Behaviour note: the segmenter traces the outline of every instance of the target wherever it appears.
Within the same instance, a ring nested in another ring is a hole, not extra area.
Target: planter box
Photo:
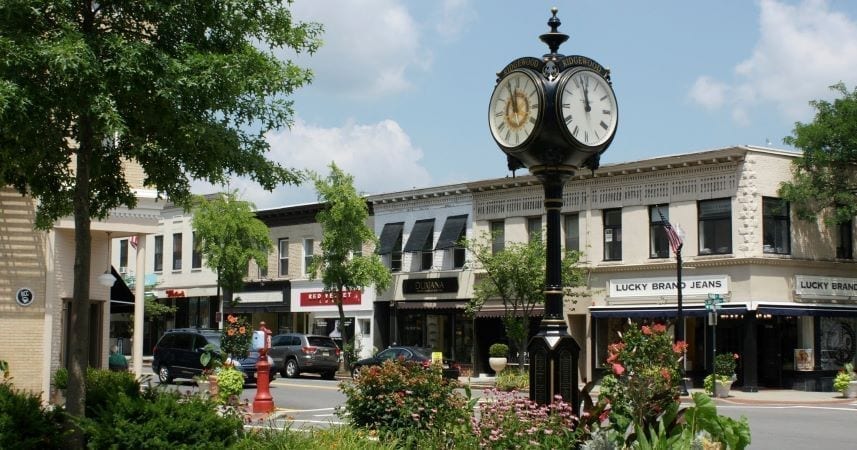
[[[494,372],[498,374],[506,367],[507,363],[507,358],[503,357],[489,357],[489,365]]]
[[[724,398],[729,397],[729,393],[731,388],[732,381],[724,382],[719,381],[715,381],[715,386],[714,391],[716,397]]]
[[[857,398],[857,381],[851,381],[846,389],[843,393],[845,397],[850,398]]]

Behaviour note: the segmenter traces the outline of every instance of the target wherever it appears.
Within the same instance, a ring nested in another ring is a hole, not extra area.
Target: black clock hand
[[[590,103],[588,97],[588,78],[584,80],[582,76],[581,78],[581,83],[584,95],[584,99],[585,107],[584,109],[587,113],[591,111],[591,108]]]
[[[517,106],[517,102],[513,91],[511,87],[511,83],[507,83],[508,91],[509,89],[510,96],[509,98],[512,103],[512,109],[515,116],[515,126],[519,125],[519,120]]]

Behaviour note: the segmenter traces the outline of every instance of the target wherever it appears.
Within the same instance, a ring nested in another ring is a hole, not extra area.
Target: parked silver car
[[[280,372],[282,376],[292,378],[297,376],[301,373],[317,373],[326,379],[334,379],[335,373],[339,366],[339,360],[340,350],[331,337],[296,333],[289,333],[271,337],[271,347],[268,354],[274,360],[274,370]]]

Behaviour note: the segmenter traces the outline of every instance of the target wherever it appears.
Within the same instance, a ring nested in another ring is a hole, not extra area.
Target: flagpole
[[[682,262],[681,251],[684,243],[680,243],[676,248],[675,252],[677,265],[677,315],[676,332],[674,338],[674,342],[685,342],[685,332],[683,306],[682,287]],[[683,354],[680,366],[680,394],[684,396],[688,395],[685,379],[685,368],[686,354]]]

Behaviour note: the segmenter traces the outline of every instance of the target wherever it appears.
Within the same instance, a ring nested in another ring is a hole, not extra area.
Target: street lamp
[[[552,7],[552,17],[548,20],[549,32],[539,37],[551,50],[541,58],[523,57],[512,61],[500,72],[489,105],[489,125],[493,138],[507,157],[508,167],[512,170],[525,167],[543,183],[546,217],[546,257],[545,310],[539,332],[531,340],[528,346],[530,361],[530,399],[541,404],[549,404],[558,394],[578,411],[579,401],[577,365],[580,347],[568,333],[563,314],[562,257],[560,228],[563,188],[566,181],[581,168],[597,169],[600,157],[614,139],[618,123],[618,109],[610,78],[610,71],[592,59],[582,56],[565,56],[558,53],[559,46],[568,39],[568,35],[557,32],[561,23],[557,16],[557,9]]]
[[[716,358],[716,330],[718,315],[718,307],[724,300],[720,294],[708,294],[708,297],[705,301],[705,306],[708,311],[708,318],[709,324],[712,328],[711,363],[712,361],[712,379],[715,384],[717,379],[716,374],[716,370],[714,362]]]

